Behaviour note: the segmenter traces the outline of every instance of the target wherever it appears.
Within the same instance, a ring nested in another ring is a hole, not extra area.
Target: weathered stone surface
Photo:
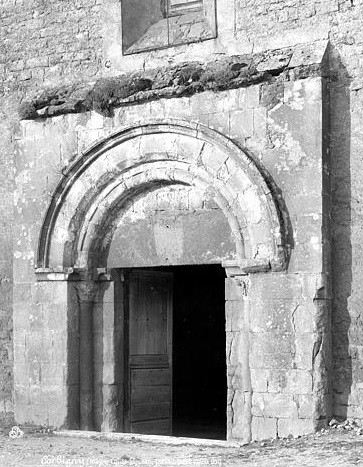
[[[253,416],[252,421],[252,437],[256,440],[273,439],[277,437],[277,425],[278,419],[271,417],[267,417],[269,418],[263,417]]]
[[[291,395],[281,394],[267,394],[253,393],[252,411],[252,415],[262,417],[287,418],[296,418],[298,413],[298,407],[296,403]]]
[[[120,183],[120,189],[129,194],[135,177],[143,187],[153,180],[143,168],[143,164],[152,164],[151,176],[169,180],[177,179],[182,186],[161,187],[146,193],[125,205],[123,217],[118,217],[114,209],[116,234],[100,234],[103,222],[96,223],[84,233],[91,239],[99,236],[100,246],[92,249],[102,252],[116,266],[124,265],[127,254],[130,266],[145,265],[146,260],[154,258],[148,265],[161,266],[164,257],[170,258],[168,264],[209,261],[201,252],[205,250],[213,253],[212,262],[228,259],[223,248],[229,244],[230,228],[219,214],[227,205],[219,199],[220,207],[216,203],[216,189],[202,184],[195,188],[187,188],[181,184],[192,185],[190,171],[182,171],[183,164],[196,164],[197,174],[206,169],[218,189],[224,192],[228,186],[239,193],[240,203],[231,202],[232,209],[246,229],[244,236],[245,249],[250,241],[255,242],[255,270],[261,273],[226,279],[226,317],[229,402],[227,408],[228,414],[228,436],[232,439],[251,440],[252,392],[261,396],[291,397],[297,394],[311,394],[313,384],[311,379],[312,351],[317,324],[315,320],[316,312],[313,301],[321,284],[321,266],[313,273],[266,273],[272,265],[259,265],[258,256],[269,255],[265,240],[272,232],[260,210],[267,203],[265,195],[261,196],[246,172],[238,170],[238,163],[220,149],[198,140],[175,133],[142,134],[137,140],[128,139],[125,145],[116,146],[97,159],[72,186],[67,195],[67,201],[61,209],[50,255],[64,261],[64,252],[72,251],[62,246],[65,239],[70,242],[77,236],[83,221],[72,218],[74,212],[82,212],[97,192],[109,183]],[[257,85],[248,88],[223,91],[217,105],[213,105],[213,92],[196,94],[188,97],[157,101],[117,111],[110,121],[93,113],[81,117],[74,115],[62,117],[55,125],[67,136],[71,127],[76,128],[77,139],[82,145],[96,133],[106,136],[113,125],[125,117],[130,125],[137,117],[160,113],[161,119],[167,119],[176,114],[190,119],[200,112],[200,121],[208,121],[208,115],[228,115],[229,123],[237,122],[243,113],[249,113],[249,138],[256,142],[268,139],[268,109],[261,105],[260,95],[261,87]],[[100,320],[112,316],[109,302],[96,303],[95,324],[104,331],[95,333],[96,409],[97,426],[101,426],[103,418],[102,385],[114,385],[115,378],[112,343],[112,323],[105,327],[105,321]],[[227,128],[230,136],[247,140],[243,135],[247,124],[240,122]],[[280,412],[270,401],[269,413],[264,413],[264,417],[274,419],[274,434],[278,416],[286,416],[286,412]],[[113,203],[102,199],[96,206],[96,216],[108,212]],[[51,138],[54,118],[36,124],[43,126],[43,133]],[[321,189],[321,180],[316,176],[310,183],[317,195]],[[36,134],[36,130],[24,122],[25,138]],[[232,269],[226,260],[227,274],[241,272],[237,262]],[[303,220],[294,206],[296,219],[294,226],[295,232]],[[319,264],[321,250],[307,253]],[[191,217],[179,233],[172,227]],[[113,420],[116,414],[111,405],[107,416]],[[165,167],[159,160],[171,161],[171,169]],[[23,164],[20,168],[23,174],[29,174],[29,168]],[[281,151],[276,157],[291,157],[290,153]],[[157,233],[147,230],[148,218]],[[309,242],[310,236],[301,238],[302,245]],[[154,249],[159,248],[159,256],[149,254]],[[19,207],[27,204],[27,199],[19,201]],[[318,145],[313,157],[318,157],[320,149]],[[84,159],[76,157],[75,162],[81,164]],[[75,149],[70,145],[65,155]],[[314,98],[314,104],[318,109],[318,100]],[[301,132],[291,138],[301,138]],[[284,188],[293,186],[290,180]],[[127,173],[121,181],[119,174]],[[111,245],[110,254],[107,250],[107,245]],[[301,255],[298,248],[294,254]]]
[[[235,248],[228,223],[218,206],[211,200],[209,195],[198,190],[184,189],[171,187],[160,189],[156,192],[152,192],[136,202],[125,212],[116,228],[109,252],[108,267],[138,267],[174,264],[204,264],[221,262],[235,257]],[[197,206],[193,205],[193,199],[197,200]]]
[[[249,282],[248,276],[244,277],[241,277],[237,279],[227,278],[225,280],[225,292],[226,300],[231,301],[237,301],[237,302],[241,301],[246,297],[248,292]],[[238,311],[240,304],[236,302],[236,305],[229,304],[230,307],[235,306],[237,311]]]
[[[253,108],[254,127],[252,134],[246,138],[234,130],[235,139],[257,156],[276,181],[292,219],[291,238],[297,233],[289,272],[302,274],[308,268],[311,277],[321,273],[317,259],[323,248],[315,237],[323,220],[316,217],[324,209],[321,202],[321,172],[317,165],[307,166],[310,141],[315,138],[317,107],[310,109],[309,120],[302,119],[299,107],[303,101],[299,89],[293,92],[284,80],[271,80],[261,88],[260,108],[267,109],[267,131],[263,138],[264,119],[254,118],[261,110],[255,107],[256,86],[250,103],[243,101],[247,88],[232,89],[226,98],[223,92],[192,94],[203,98],[192,106],[190,97],[163,99],[115,110],[115,119],[86,114],[77,114],[56,124],[45,136],[43,123],[47,120],[28,121],[23,135],[16,128],[18,103],[40,94],[45,87],[60,90],[64,85],[75,94],[54,96],[54,108],[49,105],[50,113],[74,111],[83,101],[86,90],[74,82],[89,83],[106,76],[146,74],[151,70],[161,70],[168,61],[172,70],[184,63],[213,63],[222,55],[246,54],[248,58],[252,50],[264,53],[256,73],[277,74],[290,64],[299,67],[289,73],[291,79],[306,78],[306,72],[316,71],[309,57],[299,52],[301,43],[307,52],[307,43],[330,39],[330,128],[324,127],[331,155],[332,204],[331,217],[332,244],[333,296],[334,415],[362,418],[363,373],[360,362],[362,358],[358,345],[361,340],[362,267],[361,227],[362,219],[362,163],[362,68],[360,62],[363,26],[359,3],[348,1],[302,1],[297,4],[280,1],[265,2],[220,0],[217,9],[218,39],[196,44],[126,56],[122,55],[121,1],[117,0],[102,2],[91,0],[46,3],[5,0],[2,4],[0,18],[4,48],[0,62],[1,150],[1,244],[0,274],[1,278],[1,356],[0,407],[6,417],[12,413],[12,304],[11,291],[12,249],[19,255],[14,277],[20,279],[14,291],[14,301],[18,304],[14,319],[16,340],[15,357],[19,365],[25,357],[24,333],[40,322],[38,317],[31,325],[29,304],[34,300],[32,260],[28,258],[36,248],[40,219],[49,204],[49,198],[64,169],[95,141],[119,128],[120,123],[129,125],[151,114],[163,118],[174,116],[201,121],[228,135],[233,112]],[[307,340],[299,339],[301,351],[307,350],[305,365],[312,363],[311,346],[321,350],[320,337],[327,325],[318,326],[322,313],[311,315],[311,301],[318,287],[303,280],[301,293],[305,302],[295,311],[292,323]],[[9,193],[13,192],[13,153],[17,170],[22,172],[16,183],[24,188],[16,193],[18,225],[12,232],[13,204]],[[292,421],[279,420],[281,433],[301,434],[306,429],[298,418]],[[300,136],[285,135],[290,121],[296,129],[305,129],[306,137],[301,140],[305,149],[301,151]],[[322,371],[324,363],[318,351],[315,359],[317,372]],[[33,418],[29,405],[22,403],[26,421]],[[183,84],[171,84],[172,92],[184,92]],[[228,295],[237,299],[240,293],[232,290],[227,279]],[[270,123],[271,118],[282,127],[277,133]],[[63,298],[53,291],[49,296],[54,300]],[[315,225],[314,235],[308,235],[313,220]],[[220,85],[225,77],[222,72],[217,78]],[[325,160],[324,170],[327,174],[330,166]],[[293,51],[292,59],[282,49]],[[31,105],[27,115],[36,115]],[[204,99],[206,104],[198,112],[198,107]],[[29,183],[29,173],[37,183]],[[258,382],[261,392],[266,383]],[[285,330],[291,325],[283,319]],[[254,320],[261,324],[261,314]],[[321,153],[316,152],[317,160],[321,160]],[[279,112],[275,110],[280,106],[286,106]],[[283,96],[279,84],[285,87]],[[278,389],[282,380],[278,378]]]
[[[313,390],[313,382],[311,374],[308,370],[292,369],[285,370],[275,369],[263,369],[259,368],[257,369],[251,368],[251,376],[253,384],[253,388],[254,392],[269,393],[274,393],[279,394],[283,393],[294,394],[312,394]]]
[[[255,55],[235,56],[212,61],[206,63],[196,62],[186,63],[158,70],[149,70],[145,73],[125,75],[115,78],[101,78],[94,84],[81,83],[76,85],[46,90],[39,95],[34,96],[31,101],[22,103],[19,110],[20,119],[30,119],[72,113],[84,112],[93,109],[105,115],[111,115],[113,108],[154,99],[169,98],[175,96],[189,95],[208,90],[216,91],[246,86],[263,81],[271,80],[274,75],[284,73],[288,77],[292,69],[300,79],[302,73],[306,76],[319,76],[321,71],[322,57],[318,57],[316,62],[312,61],[315,67],[295,59],[293,65],[289,65],[293,52],[291,48]],[[269,69],[266,65],[267,58],[277,54],[280,59]],[[300,71],[294,70],[295,66],[309,68]],[[243,120],[249,117],[240,115]],[[233,125],[240,124],[237,119]]]
[[[277,431],[279,437],[284,438],[290,435],[296,436],[300,436],[311,433],[315,428],[311,420],[312,419],[303,419],[299,418],[291,419],[284,419],[282,418],[278,420]]]

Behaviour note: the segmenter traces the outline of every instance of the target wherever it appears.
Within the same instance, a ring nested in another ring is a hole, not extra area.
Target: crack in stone
[[[232,384],[235,370],[231,376],[231,385],[230,390],[233,392],[230,403],[231,411],[231,429],[233,429],[234,423],[234,417],[235,417],[233,404],[236,392],[236,389],[232,387]],[[231,333],[231,338],[229,347],[228,358],[229,365],[232,366],[231,363],[232,348],[235,340],[236,335],[235,331]]]
[[[296,364],[295,360],[296,354],[296,329],[295,316],[296,312],[300,305],[298,304],[297,304],[291,314],[291,322],[293,329],[293,330],[295,337],[293,340],[293,347],[291,351],[292,354],[293,368],[296,368]]]
[[[291,319],[293,328],[295,335],[296,333],[296,329],[295,318],[295,314],[300,305],[298,303],[292,312],[291,315],[292,321]]]
[[[314,343],[312,354],[312,365],[314,371],[314,369],[315,361],[322,347],[322,343],[323,339],[322,332],[318,332],[320,333],[317,333],[317,338],[315,342]]]
[[[204,151],[206,144],[207,143],[203,142],[202,146],[199,152],[196,163],[198,167],[199,167],[203,166],[202,155]]]
[[[233,391],[233,393],[230,404],[231,410],[231,427],[233,430],[234,422],[234,409],[233,405],[236,392],[235,388]]]

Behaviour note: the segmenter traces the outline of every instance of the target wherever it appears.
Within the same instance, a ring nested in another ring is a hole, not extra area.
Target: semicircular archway
[[[276,196],[273,182],[238,145],[227,138],[203,125],[177,120],[162,121],[152,120],[120,131],[98,143],[74,162],[56,188],[42,227],[39,241],[37,261],[38,268],[78,268],[103,267],[102,262],[121,214],[132,199],[159,187],[174,185],[182,185],[208,190],[227,220],[235,246],[236,258],[239,267],[247,272],[262,269],[281,270],[285,268],[288,258],[287,232],[283,213]],[[100,239],[108,239],[100,248]]]

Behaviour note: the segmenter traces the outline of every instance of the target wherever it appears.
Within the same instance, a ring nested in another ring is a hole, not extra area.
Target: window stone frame
[[[122,42],[122,53],[125,55],[166,48],[217,38],[216,9],[216,0],[207,0],[190,2],[192,7],[169,12],[169,0],[121,0]]]

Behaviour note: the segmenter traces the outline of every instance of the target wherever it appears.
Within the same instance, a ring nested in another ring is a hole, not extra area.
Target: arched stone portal
[[[207,258],[202,250],[195,257],[194,264],[223,262],[227,272],[226,297],[227,345],[230,349],[227,359],[227,370],[233,377],[228,378],[227,439],[251,439],[251,402],[252,392],[248,361],[248,274],[258,272],[283,271],[288,263],[288,251],[286,215],[281,206],[273,180],[239,146],[220,134],[202,125],[183,121],[157,121],[153,120],[118,132],[97,144],[73,163],[56,189],[41,230],[37,259],[37,279],[43,281],[64,280],[68,283],[69,321],[80,319],[80,340],[72,348],[68,345],[68,358],[77,366],[76,353],[80,358],[79,403],[76,382],[68,392],[67,406],[69,425],[86,429],[120,430],[119,400],[123,381],[116,375],[123,371],[115,355],[123,334],[117,331],[116,303],[123,301],[114,287],[114,281],[121,279],[107,269],[110,249],[114,235],[126,214],[137,201],[159,192],[178,189],[191,191],[215,203],[229,229],[231,249],[218,252]],[[163,258],[158,254],[149,265],[156,266],[189,263],[181,253],[178,258],[168,255]],[[141,266],[137,261],[126,266]],[[79,421],[74,415],[80,409]],[[194,209],[187,209],[190,215]]]
[[[227,138],[203,125],[180,121],[159,122],[154,120],[121,131],[94,146],[74,163],[67,172],[55,191],[41,231],[37,259],[37,268],[84,267],[104,267],[104,247],[99,250],[100,240],[104,238],[130,199],[157,187],[178,184],[198,187],[209,190],[228,221],[236,246],[236,258],[238,265],[247,270],[257,267],[275,270],[283,270],[287,261],[286,223],[272,179],[258,169],[255,162],[237,145]]]

